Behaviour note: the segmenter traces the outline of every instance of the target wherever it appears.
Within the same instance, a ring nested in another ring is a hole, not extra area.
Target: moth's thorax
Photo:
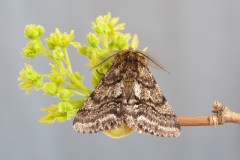
[[[126,100],[128,101],[130,99],[133,92],[133,87],[136,80],[139,74],[140,70],[143,66],[146,67],[147,65],[147,58],[137,51],[129,50],[121,52],[115,57],[114,65],[115,64],[120,67],[121,73],[123,77],[124,92],[126,96]]]

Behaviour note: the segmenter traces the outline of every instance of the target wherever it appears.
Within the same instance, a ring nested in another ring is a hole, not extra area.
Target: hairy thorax
[[[136,80],[139,75],[139,71],[140,66],[146,66],[147,64],[147,58],[142,55],[141,55],[135,51],[131,50],[127,50],[120,53],[115,57],[115,64],[119,64],[122,69],[121,69],[123,77],[124,91],[126,98],[127,101],[131,98],[133,87]]]

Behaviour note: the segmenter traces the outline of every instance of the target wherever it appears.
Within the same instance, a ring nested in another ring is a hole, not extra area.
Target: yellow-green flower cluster
[[[42,55],[42,46],[40,42],[40,38],[44,33],[44,28],[42,26],[36,25],[27,25],[25,29],[25,35],[30,41],[23,50],[22,55],[27,58],[33,59],[38,55]]]
[[[104,75],[112,64],[112,58],[101,64],[101,62],[118,51],[127,49],[130,47],[136,49],[138,45],[138,37],[135,35],[121,33],[124,29],[125,24],[122,23],[118,24],[119,18],[112,18],[110,13],[103,16],[98,16],[95,22],[92,23],[93,32],[90,32],[87,36],[87,45],[82,45],[78,42],[74,41],[74,32],[73,30],[69,33],[62,33],[57,27],[55,30],[49,37],[45,39],[46,45],[41,42],[41,37],[44,33],[44,27],[37,25],[28,25],[25,30],[25,35],[30,41],[23,50],[23,56],[32,59],[41,56],[48,58],[51,62],[50,65],[51,69],[50,73],[41,74],[34,70],[32,66],[26,64],[24,69],[20,73],[19,81],[20,88],[25,90],[28,93],[35,89],[36,90],[41,90],[44,94],[59,98],[59,103],[50,105],[49,107],[40,109],[47,114],[39,120],[40,122],[48,124],[54,123],[55,121],[62,122],[72,119],[83,104],[86,99],[92,92],[83,84],[83,77],[79,73],[72,70],[70,59],[68,53],[68,46],[73,46],[83,55],[88,57],[90,66],[91,68],[95,67],[92,71],[92,83],[95,88],[101,79],[103,73]]]
[[[42,90],[44,94],[56,97],[60,100],[58,104],[51,105],[47,108],[40,109],[48,115],[41,118],[40,122],[49,124],[57,121],[62,122],[66,120],[70,120],[74,116],[78,110],[82,105],[85,99],[89,96],[91,92],[83,83],[83,77],[77,72],[73,73],[67,49],[70,44],[75,47],[79,47],[81,45],[77,42],[73,42],[74,34],[73,30],[69,34],[65,33],[61,33],[58,29],[46,39],[46,41],[48,48],[44,46],[40,38],[44,34],[44,29],[42,26],[34,25],[28,25],[25,30],[25,35],[30,41],[23,50],[23,57],[34,59],[38,56],[44,56],[50,59],[51,72],[46,74],[41,74],[34,70],[32,66],[26,64],[24,69],[20,72],[19,83],[21,89],[24,89],[28,93],[35,89],[36,90]]]
[[[93,32],[90,32],[87,36],[87,40],[88,44],[86,45],[82,45],[79,50],[80,53],[88,57],[90,61],[90,66],[93,67],[97,66],[99,64],[108,57],[114,54],[118,51],[127,49],[130,47],[134,49],[136,49],[138,45],[138,38],[135,34],[132,38],[131,42],[129,42],[131,38],[131,34],[124,34],[120,32],[124,30],[125,24],[123,23],[118,24],[119,18],[112,18],[110,13],[107,14],[101,17],[101,15],[97,17],[95,22],[92,22],[92,26]],[[96,70],[93,70],[92,75],[92,83],[95,88],[101,79],[103,74],[105,74],[113,62],[111,60],[106,62],[105,62],[97,67]]]

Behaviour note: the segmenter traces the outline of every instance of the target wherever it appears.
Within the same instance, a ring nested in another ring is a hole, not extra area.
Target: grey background
[[[18,89],[17,80],[20,71],[25,63],[30,63],[40,72],[45,72],[49,70],[48,61],[42,58],[31,60],[23,59],[20,52],[27,42],[23,34],[25,26],[32,23],[44,25],[46,31],[45,37],[57,27],[62,31],[68,32],[74,28],[76,35],[76,39],[85,44],[85,35],[91,31],[91,22],[100,14],[105,14],[109,11],[115,16],[120,16],[120,21],[126,23],[126,32],[138,34],[140,41],[140,49],[148,46],[149,50],[160,58],[162,63],[171,72],[170,76],[166,73],[153,70],[153,73],[169,102],[178,115],[206,115],[210,114],[212,104],[214,100],[219,100],[236,111],[240,112],[239,84],[240,78],[239,72],[240,64],[240,1],[234,0],[143,0],[87,0],[83,1],[77,0],[44,0],[38,1],[28,0],[0,0],[0,56],[1,89],[0,96],[1,101],[0,122],[0,160],[29,160],[33,159],[37,160],[94,159],[177,159],[194,160],[213,159],[224,160],[228,159],[235,160],[240,158],[240,126],[232,124],[216,127],[183,127],[181,136],[176,139],[169,139],[134,133],[130,136],[123,139],[111,139],[102,134],[84,135],[73,132],[71,120],[65,123],[57,123],[53,125],[43,125],[38,122],[38,118],[44,115],[38,108],[57,102],[54,98],[43,95],[39,92],[34,92],[28,95]],[[91,87],[89,70],[84,66],[87,61],[83,56],[78,55],[74,49],[70,49],[75,70],[86,76],[86,84]]]

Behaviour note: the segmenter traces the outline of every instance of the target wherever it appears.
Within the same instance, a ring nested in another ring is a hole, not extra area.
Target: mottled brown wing
[[[118,69],[114,69],[111,67],[94,91],[86,101],[82,107],[78,112],[73,122],[73,127],[75,131],[82,133],[93,133],[101,131],[114,129],[123,125],[123,120],[121,115],[122,105],[123,91],[123,87],[122,79],[121,75],[118,75]]]
[[[145,57],[139,56],[139,54],[131,50],[119,53],[115,58],[113,65],[106,74],[98,86],[80,110],[74,120],[73,125],[74,129],[78,132],[85,133],[91,133],[101,131],[114,129],[125,124],[129,127],[139,132],[146,132],[157,136],[170,137],[177,137],[180,133],[180,127],[176,116],[163,95],[159,87],[155,81],[147,66]]]
[[[176,137],[180,135],[180,127],[177,118],[175,114],[162,93],[159,86],[155,81],[152,75],[149,71],[148,68],[140,65],[138,68],[138,77],[134,84],[132,93],[131,98],[129,101],[130,103],[126,106],[124,106],[125,119],[128,127],[134,129],[135,131],[149,133],[157,136],[168,137]]]

